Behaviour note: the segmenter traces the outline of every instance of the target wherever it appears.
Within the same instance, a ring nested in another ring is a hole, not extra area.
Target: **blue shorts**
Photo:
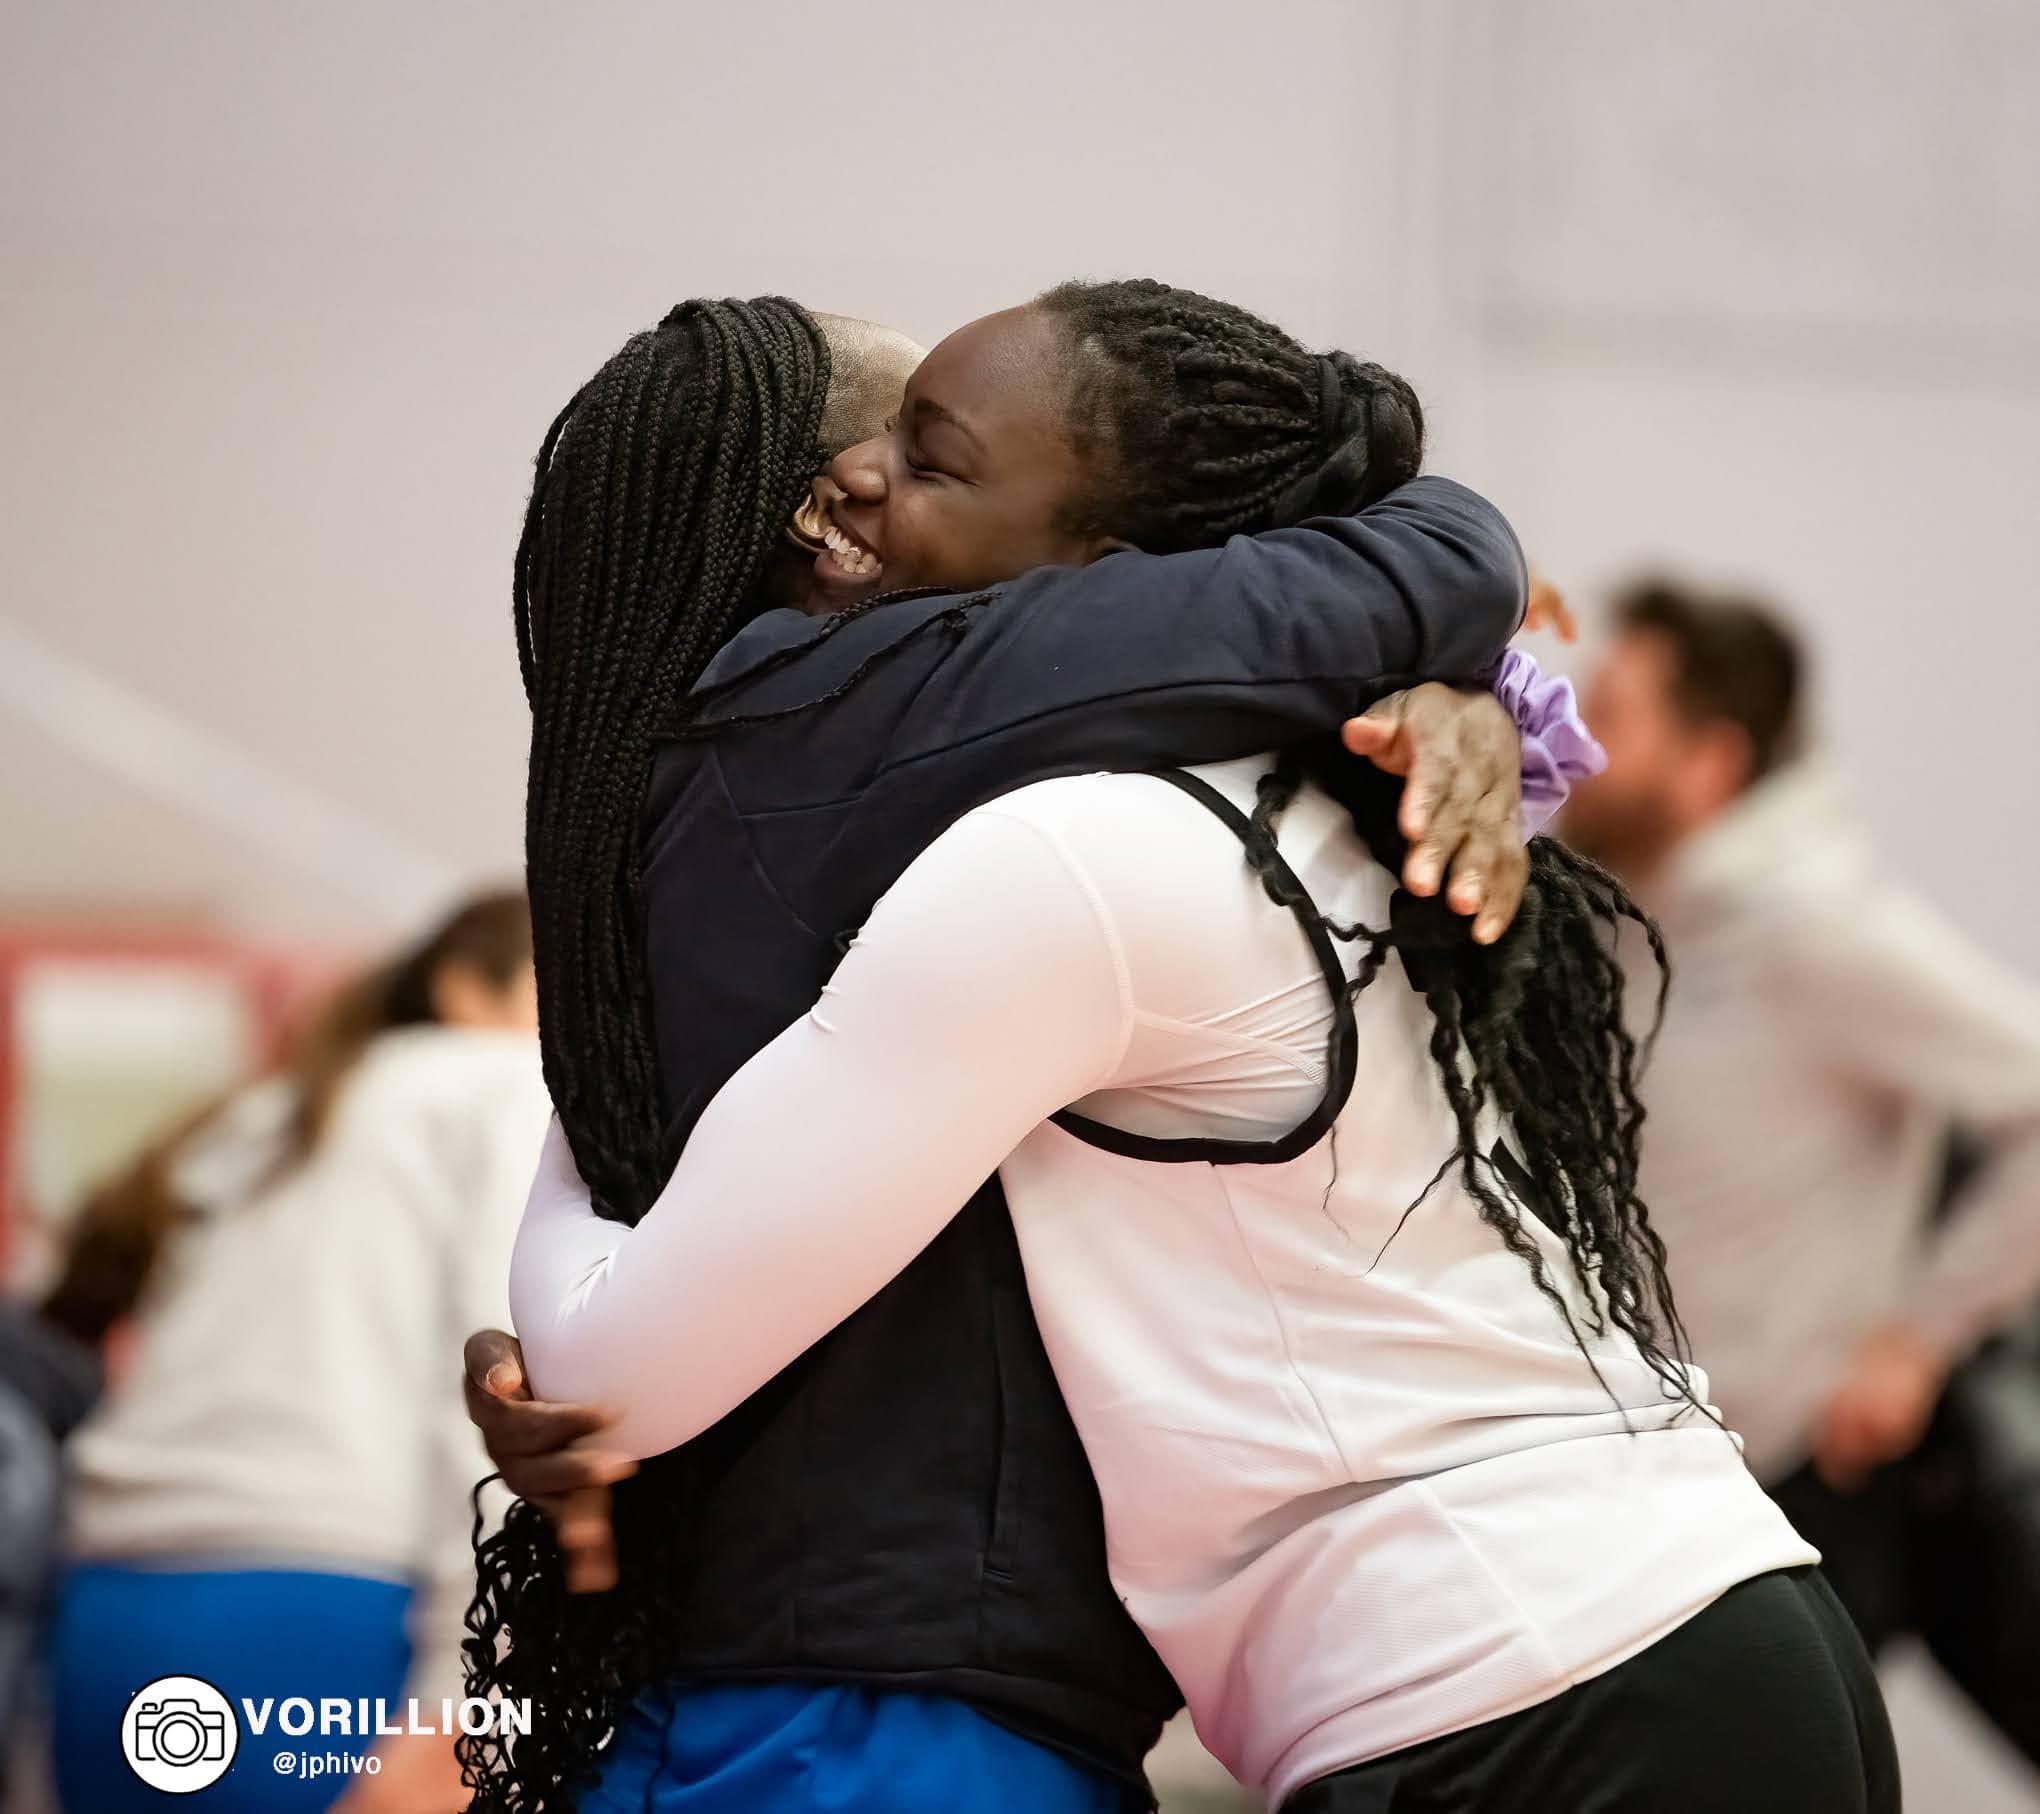
[[[643,1697],[621,1726],[600,1781],[578,1804],[579,1814],[1122,1814],[1132,1801],[1124,1785],[993,1723],[962,1702],[938,1696],[857,1686],[789,1682],[705,1685]]]
[[[133,1693],[162,1675],[200,1676],[232,1699],[378,1699],[400,1709],[410,1657],[406,1620],[410,1587],[356,1576],[275,1569],[220,1570],[92,1564],[73,1567],[62,1582],[52,1622],[48,1666],[53,1766],[64,1814],[159,1814],[172,1806],[213,1814],[306,1814],[329,1807],[353,1780],[345,1775],[313,1779],[275,1773],[277,1751],[366,1752],[369,1739],[334,1736],[285,1737],[273,1716],[260,1736],[242,1719],[238,1748],[226,1775],[207,1788],[176,1798],[144,1784],[129,1769],[122,1751],[122,1720]]]

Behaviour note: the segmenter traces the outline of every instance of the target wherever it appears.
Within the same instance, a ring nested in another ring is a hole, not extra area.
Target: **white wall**
[[[0,464],[11,561],[0,621],[187,716],[411,849],[420,878],[507,869],[517,862],[524,718],[508,628],[508,568],[534,448],[558,402],[630,332],[690,293],[785,291],[820,305],[887,318],[927,337],[1069,274],[1155,270],[1255,302],[1317,336],[1371,313],[1379,276],[1350,268],[1357,219],[1387,190],[1387,115],[1353,105],[1365,15],[1331,0],[1254,13],[1221,5],[1029,7],[374,5],[326,8],[51,4],[22,12],[0,90],[0,350],[11,417]],[[0,898],[170,897],[263,925],[357,925],[419,904],[370,880],[351,890],[274,857],[241,829],[172,814],[20,721],[1,724]]]
[[[9,557],[0,628],[225,740],[213,766],[164,760],[143,741],[121,775],[101,768],[127,719],[20,673],[0,682],[0,902],[168,901],[270,928],[367,929],[404,916],[454,879],[515,867],[523,717],[506,627],[507,564],[533,447],[556,402],[627,333],[685,293],[781,290],[930,336],[1069,273],[1157,272],[1252,302],[1300,331],[1404,363],[1430,397],[1439,458],[1497,493],[1544,564],[1584,589],[1654,555],[1773,585],[1821,639],[1834,734],[1893,850],[1987,939],[2016,950],[2032,868],[2013,791],[2035,750],[2023,682],[2036,648],[2023,508],[2040,475],[2033,411],[2040,350],[2040,138],[2019,102],[2040,76],[2040,14],[2014,0],[1840,8],[1719,0],[1704,13],[1608,0],[1286,0],[1274,5],[1048,0],[1027,7],[460,3],[290,7],[240,0],[12,6],[0,93],[0,367],[10,410],[0,464]]]

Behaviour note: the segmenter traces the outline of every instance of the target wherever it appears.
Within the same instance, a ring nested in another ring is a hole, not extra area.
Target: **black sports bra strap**
[[[1354,1009],[1351,988],[1335,944],[1312,898],[1277,850],[1266,865],[1274,880],[1292,895],[1289,907],[1315,952],[1334,1006],[1334,1019],[1327,1046],[1327,1087],[1310,1116],[1284,1136],[1266,1141],[1193,1137],[1169,1139],[1137,1135],[1065,1109],[1052,1117],[1055,1124],[1089,1144],[1118,1155],[1161,1163],[1278,1164],[1297,1158],[1321,1140],[1344,1107],[1354,1085],[1357,1059]],[[1226,796],[1199,777],[1177,768],[1148,771],[1200,802],[1250,847],[1255,835],[1250,820]]]

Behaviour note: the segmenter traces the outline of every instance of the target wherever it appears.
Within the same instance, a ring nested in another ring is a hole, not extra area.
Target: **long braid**
[[[662,1133],[651,1007],[637,902],[639,818],[656,735],[671,726],[708,660],[754,610],[763,561],[815,472],[830,358],[817,324],[793,303],[771,297],[752,302],[688,302],[627,343],[576,395],[546,433],[514,566],[514,604],[520,663],[533,717],[527,817],[527,855],[547,1083],[598,1213],[633,1224],[654,1201],[674,1161]],[[549,1520],[533,1505],[517,1502],[496,1534],[478,1542],[478,1595],[468,1615],[470,1692],[531,1702],[533,1732],[459,1741],[476,1814],[520,1814],[563,1807],[595,1771],[598,1750],[636,1696],[665,1676],[690,1486],[685,1452],[653,1460],[614,1491],[620,1584],[609,1596],[570,1595]]]
[[[517,561],[516,617],[526,685],[534,712],[526,843],[536,926],[547,1081],[599,1214],[634,1222],[655,1197],[671,1167],[660,1133],[650,1004],[634,900],[639,813],[655,735],[670,724],[687,690],[748,611],[765,552],[811,476],[828,370],[826,343],[795,304],[769,299],[749,304],[689,302],[631,341],[584,387],[546,436]]]

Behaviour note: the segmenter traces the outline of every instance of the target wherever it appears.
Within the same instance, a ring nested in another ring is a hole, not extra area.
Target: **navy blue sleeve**
[[[1523,556],[1507,520],[1483,498],[1447,478],[1422,477],[1352,518],[1327,519],[1230,541],[1220,548],[1160,556],[1121,552],[1083,568],[1043,568],[1001,588],[937,662],[914,665],[917,680],[892,725],[890,759],[912,761],[982,738],[1000,739],[1037,720],[1074,718],[1092,726],[1099,766],[1135,760],[1213,761],[1328,731],[1387,692],[1421,679],[1472,679],[1497,658],[1520,621],[1526,592]],[[881,608],[804,651],[720,710],[783,709],[825,695],[874,654],[955,606],[953,598],[920,598]],[[718,676],[740,673],[788,633],[766,619],[745,633],[718,664]],[[1184,725],[1208,725],[1210,738],[1184,738]],[[1166,725],[1166,747],[1145,735]]]
[[[1108,702],[1116,713],[1175,715],[1171,696],[1188,692],[1246,715],[1230,735],[1248,753],[1329,729],[1395,687],[1423,679],[1471,679],[1498,657],[1521,620],[1526,572],[1513,531],[1493,505],[1451,480],[1419,478],[1360,515],[1233,539],[1221,548],[1159,557],[1122,552],[1082,569],[1045,569],[1014,582],[921,688],[894,752],[904,759],[1003,730],[1026,715],[1056,714]]]

